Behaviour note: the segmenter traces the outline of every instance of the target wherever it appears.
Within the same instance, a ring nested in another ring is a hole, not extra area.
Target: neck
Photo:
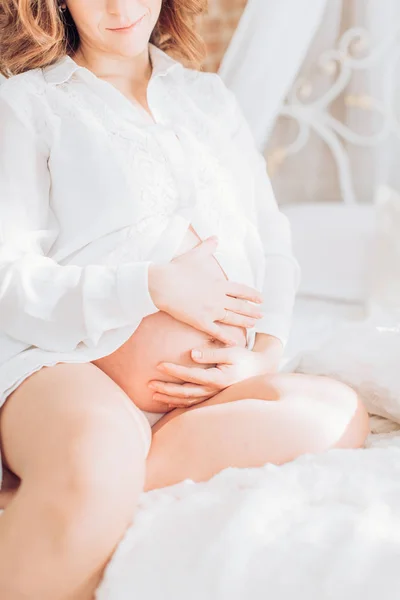
[[[126,57],[104,53],[97,51],[82,44],[72,58],[78,65],[86,67],[98,77],[107,80],[118,81],[130,85],[138,85],[149,80],[151,76],[152,67],[149,55],[148,46],[139,54],[134,57]]]

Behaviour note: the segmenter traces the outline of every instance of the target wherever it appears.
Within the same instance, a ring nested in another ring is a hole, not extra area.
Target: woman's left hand
[[[224,389],[235,383],[260,374],[275,372],[277,367],[272,364],[266,352],[259,352],[240,347],[211,348],[207,347],[192,350],[191,356],[194,361],[200,364],[209,364],[210,368],[188,367],[170,363],[160,363],[157,367],[161,372],[180,379],[182,383],[172,383],[154,380],[149,383],[149,387],[155,391],[153,399],[167,404],[171,407],[188,407],[202,402],[212,397]]]

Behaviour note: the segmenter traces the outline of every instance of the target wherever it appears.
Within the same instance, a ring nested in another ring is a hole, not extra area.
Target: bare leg
[[[147,422],[116,384],[92,364],[79,365],[60,365],[42,370],[25,381],[9,398],[0,412],[0,427],[3,459],[8,467],[21,478],[22,484],[0,518],[0,599],[8,600],[91,600],[107,561],[132,520],[137,497],[143,489],[145,459],[150,432]]]
[[[367,414],[355,393],[343,384],[326,378],[293,374],[253,378],[230,387],[201,405],[187,410],[179,409],[165,416],[153,429],[153,442],[147,462],[146,490],[172,484],[187,478],[203,482],[227,466],[245,467],[262,465],[268,462],[282,463],[306,452],[321,452],[333,447],[352,448],[361,446],[369,430]],[[63,486],[45,461],[25,487],[20,490],[0,521],[0,588],[2,600],[48,599],[90,600],[100,578],[103,567],[126,527],[140,487],[136,482],[132,489],[121,474],[120,468],[125,465],[128,470],[132,463],[123,456],[114,474],[112,465],[106,468],[107,484],[101,479],[101,487],[95,486],[96,494],[85,494],[90,485],[83,486],[83,494],[71,498],[71,486]],[[85,453],[80,452],[72,465],[80,476],[72,481],[79,483],[75,491],[82,492],[81,483],[93,483],[93,473],[88,471],[89,461],[83,460],[84,469],[77,467]],[[24,575],[25,589],[31,589],[24,595],[13,588],[7,595],[5,585],[15,586],[15,576],[7,579],[7,570],[17,566]],[[62,588],[71,590],[71,574],[84,583],[75,592],[62,594]],[[121,522],[116,523],[114,506],[125,507]],[[43,498],[46,494],[50,500],[47,504],[54,514],[43,514]],[[70,533],[57,544],[54,538],[59,531]],[[18,555],[28,560],[31,571],[18,559]],[[137,477],[142,465],[141,457],[135,464]],[[101,399],[106,380],[99,381]],[[42,403],[35,400],[36,409],[43,410]],[[47,595],[50,583],[57,590]],[[5,516],[10,526],[2,529]],[[136,441],[134,429],[128,433]],[[90,521],[81,506],[91,514]],[[66,379],[71,380],[71,373],[65,372]],[[34,492],[37,485],[43,496]],[[64,467],[70,463],[63,456]],[[128,487],[121,489],[121,479]],[[102,431],[102,445],[104,450],[104,431]],[[102,457],[102,448],[95,446]],[[110,440],[108,451],[115,442]],[[34,585],[40,591],[33,593]],[[97,508],[93,517],[92,506]],[[33,417],[28,411],[27,420]],[[117,476],[110,479],[110,472]]]
[[[147,463],[146,490],[173,484],[188,478],[198,481],[207,480],[225,467],[251,467],[260,466],[269,462],[279,464],[292,460],[302,454],[322,452],[331,448],[355,448],[361,446],[369,432],[367,412],[355,392],[342,383],[327,378],[295,374],[280,374],[272,376],[258,376],[232,386],[200,405],[187,409],[177,409],[165,416],[153,429],[153,441]]]

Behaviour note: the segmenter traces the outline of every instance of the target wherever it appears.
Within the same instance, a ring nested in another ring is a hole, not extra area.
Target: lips
[[[128,26],[124,26],[124,27],[109,29],[112,31],[123,31],[131,29],[136,25],[143,19],[145,15],[144,15],[136,21],[132,23]]]

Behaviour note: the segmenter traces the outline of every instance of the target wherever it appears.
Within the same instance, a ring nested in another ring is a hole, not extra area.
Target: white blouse
[[[186,68],[152,44],[148,46],[153,69],[148,88],[148,102],[154,121],[140,104],[135,105],[113,86],[66,56],[51,66],[39,68],[11,77],[0,85],[0,403],[25,377],[42,367],[60,362],[87,362],[111,353],[129,338],[144,317],[157,311],[148,291],[148,264],[172,260],[190,224],[202,239],[217,233],[220,241],[215,256],[230,280],[245,283],[264,292],[263,317],[248,335],[251,348],[257,331],[272,334],[286,343],[294,300],[299,283],[299,267],[291,252],[291,236],[287,219],[279,211],[268,179],[264,159],[258,152],[235,98],[217,75]]]

